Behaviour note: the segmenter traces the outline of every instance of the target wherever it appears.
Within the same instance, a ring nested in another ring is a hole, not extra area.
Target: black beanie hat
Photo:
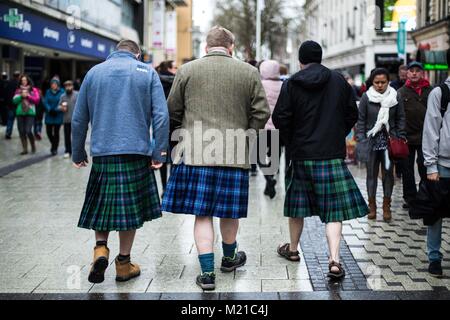
[[[323,52],[321,47],[317,42],[309,40],[302,43],[299,50],[299,61],[304,65],[306,65],[312,63],[321,63],[322,61],[322,56]]]

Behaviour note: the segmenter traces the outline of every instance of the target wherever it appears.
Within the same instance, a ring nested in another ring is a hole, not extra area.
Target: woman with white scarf
[[[359,117],[356,132],[357,141],[361,142],[369,139],[368,159],[367,164],[367,187],[370,212],[367,219],[375,220],[377,215],[376,195],[378,180],[379,167],[381,165],[384,196],[383,205],[383,221],[388,222],[392,220],[391,206],[391,200],[394,184],[393,164],[388,151],[389,136],[400,138],[405,138],[405,114],[402,101],[398,98],[396,90],[389,86],[390,79],[389,72],[383,68],[378,68],[373,71],[369,80],[371,86],[366,93],[362,96],[359,108]]]

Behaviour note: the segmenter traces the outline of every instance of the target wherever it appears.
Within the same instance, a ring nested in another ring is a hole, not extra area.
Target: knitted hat
[[[299,61],[304,65],[306,65],[312,63],[321,63],[322,61],[322,54],[323,54],[321,46],[316,42],[310,40],[308,41],[303,42],[299,50]]]

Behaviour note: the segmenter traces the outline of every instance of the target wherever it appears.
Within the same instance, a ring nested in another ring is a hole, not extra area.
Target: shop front
[[[106,59],[115,48],[116,42],[112,40],[87,31],[70,28],[66,23],[47,16],[36,11],[21,7],[16,4],[0,3],[0,47],[1,51],[0,71],[5,71],[10,75],[17,70],[31,74],[36,83],[40,83],[53,76],[58,75],[62,81],[69,79],[74,80],[78,78],[83,78],[87,71],[94,65]]]

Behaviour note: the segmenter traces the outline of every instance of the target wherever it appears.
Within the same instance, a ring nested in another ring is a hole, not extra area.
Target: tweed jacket
[[[249,150],[252,146],[245,137],[250,129],[258,131],[264,128],[270,116],[270,111],[265,92],[257,69],[250,65],[235,59],[220,51],[213,51],[202,58],[184,65],[177,72],[168,100],[168,104],[171,121],[180,124],[180,130],[176,130],[172,137],[172,141],[176,140],[180,141],[172,153],[172,160],[176,165],[182,162],[186,165],[197,166],[213,166],[239,168],[246,169],[250,168],[250,161]]]

